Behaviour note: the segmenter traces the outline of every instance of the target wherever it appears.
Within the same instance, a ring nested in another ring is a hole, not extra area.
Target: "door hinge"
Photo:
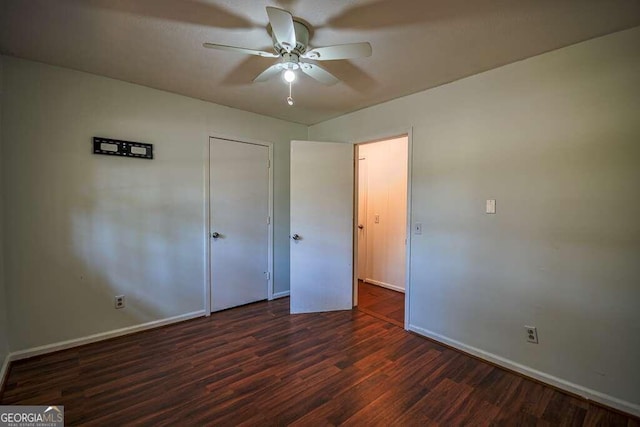
[[[267,280],[270,280],[271,278],[271,273],[269,272],[265,272],[265,276]]]
[[[271,224],[271,217],[269,216],[268,215],[267,222],[268,225]]]
[[[270,168],[271,166],[271,162],[270,158],[267,162],[267,167]]]

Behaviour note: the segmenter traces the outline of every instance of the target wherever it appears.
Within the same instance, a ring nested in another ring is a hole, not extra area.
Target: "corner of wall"
[[[4,264],[3,213],[4,200],[3,182],[2,153],[2,116],[3,84],[3,56],[0,54],[0,390],[1,390],[8,367],[9,356],[8,327],[8,320],[5,293]]]

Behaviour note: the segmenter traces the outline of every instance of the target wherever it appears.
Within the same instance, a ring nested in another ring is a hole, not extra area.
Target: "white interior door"
[[[351,309],[353,305],[353,226],[354,148],[352,144],[303,141],[291,141],[291,217],[290,278],[291,282],[290,299],[292,313],[300,313]]]
[[[211,285],[211,310],[216,311],[264,299],[268,297],[269,215],[269,148],[265,146],[221,139],[210,138],[210,163]]]

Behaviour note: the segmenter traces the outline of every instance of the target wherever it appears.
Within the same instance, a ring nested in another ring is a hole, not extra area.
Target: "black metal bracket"
[[[146,159],[153,159],[153,144],[134,142],[97,137],[93,137],[93,153],[96,154],[112,155],[126,157]]]

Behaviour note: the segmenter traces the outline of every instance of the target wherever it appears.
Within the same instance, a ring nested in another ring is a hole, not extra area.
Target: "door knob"
[[[359,223],[358,228],[362,230],[363,228],[364,230],[364,225],[360,224]]]
[[[300,236],[297,234],[293,234],[291,237],[292,239],[297,241],[300,240],[301,240],[301,236]]]
[[[212,232],[211,235],[212,238],[216,239],[220,237],[220,233],[216,232]]]

